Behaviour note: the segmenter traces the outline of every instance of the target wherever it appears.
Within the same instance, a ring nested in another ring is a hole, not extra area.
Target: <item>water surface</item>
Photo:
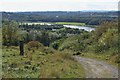
[[[79,29],[83,29],[87,31],[91,31],[96,29],[94,28],[93,28],[85,26],[80,26],[68,25],[63,25],[64,27],[73,28]]]

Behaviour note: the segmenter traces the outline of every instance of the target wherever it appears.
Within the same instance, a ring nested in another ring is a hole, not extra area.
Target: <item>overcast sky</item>
[[[118,10],[118,1],[120,0],[0,0],[0,11],[9,11],[13,12],[18,11],[74,11],[89,10]]]

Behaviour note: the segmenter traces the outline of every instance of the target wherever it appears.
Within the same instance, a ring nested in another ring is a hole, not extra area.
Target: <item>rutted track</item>
[[[106,62],[94,60],[94,59],[85,58],[77,56],[74,56],[75,59],[81,64],[82,64],[83,68],[84,66],[85,72],[85,77],[88,78],[118,78],[118,69],[115,67],[111,65],[106,63]]]

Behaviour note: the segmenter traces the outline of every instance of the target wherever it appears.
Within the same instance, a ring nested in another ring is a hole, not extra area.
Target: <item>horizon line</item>
[[[30,10],[32,11],[0,11],[1,12],[81,12],[79,11],[84,12],[104,12],[108,11],[106,12],[111,11],[120,11],[118,10],[68,10],[70,11],[66,10],[48,10],[44,11],[40,10],[42,11],[36,11],[38,10],[34,11]]]

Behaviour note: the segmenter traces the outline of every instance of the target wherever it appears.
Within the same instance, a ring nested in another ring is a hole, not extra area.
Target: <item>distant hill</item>
[[[99,11],[95,12],[95,11],[93,12],[89,11],[91,12],[76,11],[47,11],[45,12],[2,12],[3,21],[4,20],[14,20],[20,22],[28,21],[31,22],[80,22],[85,23],[89,25],[97,25],[104,21],[114,21],[116,20],[118,16],[118,12],[116,11],[112,11],[98,12]]]

